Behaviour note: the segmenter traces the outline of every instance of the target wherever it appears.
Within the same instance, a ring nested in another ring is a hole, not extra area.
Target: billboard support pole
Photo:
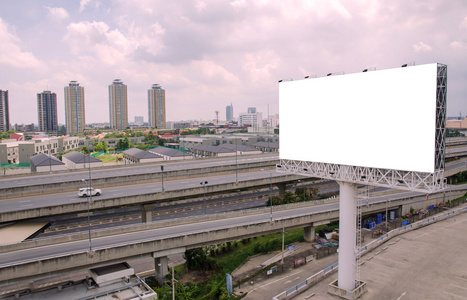
[[[356,197],[357,193],[357,185],[353,183],[338,181],[340,190],[339,213],[339,246],[338,259],[339,263],[338,276],[338,287],[345,290],[350,291],[354,290],[356,286],[356,216],[354,213],[357,203]]]

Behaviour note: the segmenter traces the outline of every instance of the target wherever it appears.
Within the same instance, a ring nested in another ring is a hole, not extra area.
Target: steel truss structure
[[[300,175],[332,180],[341,181],[400,189],[406,190],[426,192],[433,192],[445,188],[444,170],[439,170],[434,173],[426,173],[403,171],[386,169],[350,166],[333,164],[280,159],[280,163],[276,167],[277,172],[291,173]]]
[[[283,159],[280,160],[280,164],[276,165],[276,171],[326,179],[393,188],[405,190],[427,192],[432,192],[444,189],[446,185],[446,181],[444,177],[445,157],[445,150],[446,128],[445,130],[446,112],[447,74],[447,66],[442,64],[438,64],[437,73],[436,106],[435,154],[435,169],[434,173],[428,173],[377,168],[353,166],[318,162],[313,162]]]

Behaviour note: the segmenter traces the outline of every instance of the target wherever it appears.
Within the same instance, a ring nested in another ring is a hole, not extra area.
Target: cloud
[[[244,111],[249,106],[255,106],[263,113],[268,103],[272,113],[276,113],[278,94],[277,80],[287,78],[299,79],[306,75],[324,76],[330,72],[358,73],[365,68],[374,67],[378,70],[396,67],[408,62],[424,63],[441,62],[449,65],[450,74],[460,74],[457,81],[450,75],[449,109],[465,111],[465,71],[467,64],[465,33],[467,29],[467,1],[452,1],[448,6],[445,0],[401,0],[385,1],[363,0],[249,0],[205,0],[183,1],[143,0],[115,0],[111,1],[81,0],[79,4],[61,0],[62,10],[37,4],[45,13],[33,16],[20,9],[5,11],[5,15],[15,16],[0,23],[0,66],[10,72],[0,72],[0,86],[13,81],[39,85],[48,81],[59,97],[64,97],[60,91],[70,80],[77,79],[86,89],[87,122],[107,121],[107,116],[99,112],[108,110],[107,87],[114,78],[121,78],[129,89],[130,115],[147,115],[147,91],[153,83],[160,83],[167,91],[167,120],[212,118],[215,110],[223,111],[224,107],[232,102],[236,112]],[[60,26],[43,20],[53,19],[68,25]],[[35,68],[38,72],[25,72],[23,68]],[[32,87],[37,92],[46,87]],[[453,82],[462,82],[457,89]],[[15,26],[9,27],[6,21]]]
[[[467,16],[462,20],[461,24],[461,28],[466,29],[467,29]]]
[[[417,43],[419,44],[415,44],[414,43],[413,48],[416,52],[428,52],[432,50],[432,47],[422,42]]]
[[[97,9],[98,8],[102,5],[101,4],[99,1],[93,0],[81,0],[80,3],[79,12],[82,12],[89,7],[93,7]]]
[[[60,22],[70,18],[69,15],[65,8],[59,7],[50,7],[46,6],[46,8],[48,11],[48,17],[52,20],[56,22]]]
[[[43,65],[32,53],[27,51],[23,51],[20,46],[21,42],[18,37],[14,35],[10,32],[8,24],[0,18],[0,40],[2,45],[0,48],[0,65],[8,66],[21,69],[28,69],[41,68]],[[7,72],[4,69],[3,72]]]

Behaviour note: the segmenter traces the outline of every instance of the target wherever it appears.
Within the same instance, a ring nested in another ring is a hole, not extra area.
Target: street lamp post
[[[268,171],[266,172],[269,172],[270,176],[270,197],[269,195],[270,203],[270,220],[272,223],[273,207],[272,190],[272,172]],[[262,169],[260,170],[264,171],[266,170]]]
[[[204,194],[203,201],[204,205],[205,215],[207,214],[206,201],[206,184],[208,184],[208,181],[204,181],[200,183],[203,186],[204,190]]]
[[[48,151],[49,157],[49,162],[50,174],[52,174],[51,159],[52,156],[51,151],[51,147],[50,136],[49,138],[49,147]]]
[[[161,167],[161,177],[162,181],[161,179],[162,188],[162,192],[164,192],[164,188],[163,175],[164,167],[163,165],[159,166]]]
[[[175,300],[175,287],[174,280],[175,282],[174,275],[174,266],[172,266],[172,299]]]
[[[91,181],[89,181],[89,190],[90,196],[88,199],[88,203],[87,207],[88,211],[87,215],[88,221],[88,232],[89,248],[89,252],[93,251],[92,250],[91,234],[91,230],[90,213],[90,201],[92,201],[92,200]],[[81,180],[86,183],[86,180],[84,179]]]
[[[236,149],[236,182],[238,185],[238,162],[237,155],[238,157],[237,141],[235,141]]]

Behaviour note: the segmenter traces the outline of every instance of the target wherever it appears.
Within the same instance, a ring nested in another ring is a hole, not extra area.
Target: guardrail
[[[392,230],[375,240],[360,248],[358,253],[362,256],[387,241],[401,234],[429,225],[429,224],[438,222],[459,214],[467,212],[467,206],[455,209],[434,216],[427,219],[418,221],[414,223]],[[286,299],[291,295],[307,287],[309,288],[323,279],[332,274],[338,269],[338,261],[330,266],[313,275],[302,282],[273,297],[272,300]]]

